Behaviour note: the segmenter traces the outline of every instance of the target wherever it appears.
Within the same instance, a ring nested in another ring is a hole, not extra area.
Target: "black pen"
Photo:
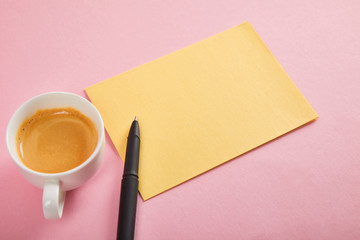
[[[121,187],[120,203],[119,210],[118,223],[117,236],[117,240],[131,240],[134,238],[134,234],[136,211],[137,202],[138,184],[139,148],[140,150],[140,133],[139,126],[136,116],[135,119],[132,123],[129,133],[127,141],[126,155],[125,159],[125,163]]]

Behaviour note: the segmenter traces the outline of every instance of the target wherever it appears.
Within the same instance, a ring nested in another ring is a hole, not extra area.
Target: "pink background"
[[[15,110],[27,99],[41,93],[51,91],[67,91],[85,96],[84,88],[244,22],[249,21],[320,116],[318,120],[143,203],[139,197],[135,239],[298,239],[360,239],[360,4],[359,0],[317,1],[282,1],[278,0],[226,1],[193,0],[171,1],[36,1],[22,1],[0,0],[0,100],[1,108],[0,127],[0,239],[115,239],[116,233],[120,185],[123,165],[108,136],[104,160],[100,170],[90,181],[78,189],[68,192],[62,220],[48,221],[43,218],[41,205],[42,191],[31,185],[21,176],[6,149],[5,134],[8,121]]]

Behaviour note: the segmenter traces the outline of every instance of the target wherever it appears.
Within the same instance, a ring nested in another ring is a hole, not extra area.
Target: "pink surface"
[[[318,120],[143,203],[139,197],[135,239],[360,239],[360,16],[360,1],[327,1],[187,1],[180,1],[14,1],[0,1],[0,102],[1,106],[0,129],[0,239],[115,239],[120,186],[123,165],[108,136],[104,161],[98,173],[85,185],[68,193],[63,218],[58,221],[46,221],[42,215],[41,202],[42,192],[28,183],[19,173],[6,150],[5,133],[8,120],[19,105],[32,96],[49,91],[68,91],[84,96],[84,88],[234,26],[249,20],[278,60],[320,116]]]

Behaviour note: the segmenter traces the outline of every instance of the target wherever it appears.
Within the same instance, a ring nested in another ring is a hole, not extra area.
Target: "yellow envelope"
[[[144,201],[234,158],[319,117],[285,72],[250,24],[247,22],[134,69],[89,87],[85,89],[90,99],[100,112],[104,120],[105,126],[122,159],[124,160],[128,132],[132,121],[136,115],[140,124],[141,140],[139,178],[139,189]]]

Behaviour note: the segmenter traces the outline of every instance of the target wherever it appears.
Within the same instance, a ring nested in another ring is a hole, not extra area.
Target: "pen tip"
[[[135,121],[137,121],[137,116],[135,116]]]

